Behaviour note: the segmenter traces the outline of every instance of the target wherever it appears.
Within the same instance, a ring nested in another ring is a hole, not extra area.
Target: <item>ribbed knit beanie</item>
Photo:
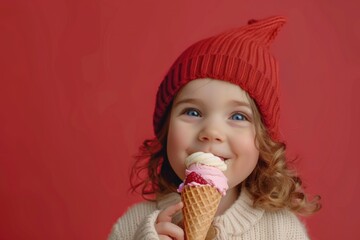
[[[273,41],[281,27],[285,24],[286,20],[283,16],[277,16],[259,20],[249,20],[247,25],[213,36],[197,42],[185,50],[177,59],[171,67],[161,83],[157,92],[155,109],[153,119],[154,132],[158,138],[159,133],[174,97],[179,90],[187,83],[192,80],[203,78],[209,78],[226,81],[239,86],[255,101],[260,112],[264,123],[268,130],[270,137],[274,140],[279,140],[279,87],[278,64],[276,59],[269,51],[270,45]]]

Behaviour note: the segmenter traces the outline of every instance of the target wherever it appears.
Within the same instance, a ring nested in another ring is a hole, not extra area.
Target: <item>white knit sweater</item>
[[[252,201],[248,193],[243,189],[239,197],[233,205],[221,215],[214,218],[213,224],[209,232],[208,237],[212,233],[208,239],[238,239],[247,240],[253,239],[283,240],[297,239],[295,240],[309,239],[305,228],[296,215],[286,209],[274,212],[268,212],[261,209],[252,207]],[[143,202],[135,205],[128,210],[115,224],[109,237],[109,240],[128,240],[159,239],[155,229],[155,222],[160,211],[170,205],[180,201],[180,194],[172,193],[157,202]],[[174,217],[174,222],[179,223],[182,217],[181,213]]]

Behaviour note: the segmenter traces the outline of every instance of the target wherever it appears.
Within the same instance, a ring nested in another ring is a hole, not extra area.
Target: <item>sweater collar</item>
[[[221,228],[225,227],[227,234],[240,235],[245,232],[253,226],[264,214],[264,210],[260,208],[253,208],[253,201],[250,195],[247,190],[243,187],[241,190],[240,196],[238,198],[230,208],[225,211],[222,215],[215,217],[213,223],[214,227],[218,227]]]
[[[253,208],[253,201],[250,195],[246,189],[242,187],[240,195],[233,205],[222,214],[214,218],[213,225],[221,229],[225,228],[227,233],[235,235],[240,235],[245,232],[253,226],[264,214],[264,210],[260,208]],[[170,193],[158,199],[157,204],[157,208],[161,210],[180,201],[182,199],[178,193]],[[182,218],[181,212],[174,216],[173,223],[179,223]]]

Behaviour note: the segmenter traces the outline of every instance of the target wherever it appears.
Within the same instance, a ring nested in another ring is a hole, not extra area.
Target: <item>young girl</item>
[[[148,201],[133,206],[115,224],[109,239],[185,239],[184,235],[181,210],[183,206],[177,188],[185,177],[185,158],[196,152],[209,152],[221,158],[227,164],[227,169],[224,173],[228,180],[229,189],[221,201],[206,239],[308,239],[306,230],[295,214],[309,215],[320,209],[319,196],[309,201],[303,191],[300,178],[289,168],[285,155],[286,146],[279,132],[279,85],[277,61],[269,51],[270,45],[285,22],[283,17],[277,16],[258,21],[250,20],[248,25],[199,41],[191,46],[179,56],[162,82],[158,90],[153,121],[156,138],[144,141],[141,151],[132,173],[133,190],[141,189],[142,196]]]

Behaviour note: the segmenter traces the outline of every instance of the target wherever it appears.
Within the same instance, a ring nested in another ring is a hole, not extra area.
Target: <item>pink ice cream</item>
[[[184,182],[178,187],[178,192],[182,191],[185,185],[185,182],[187,186],[207,185],[213,186],[224,196],[228,188],[227,179],[223,172],[227,169],[226,163],[218,157],[210,153],[196,152],[187,157],[185,163],[187,168],[185,174],[186,176]],[[194,172],[207,182],[207,184],[195,182],[197,181],[192,181],[186,178],[193,172]]]

